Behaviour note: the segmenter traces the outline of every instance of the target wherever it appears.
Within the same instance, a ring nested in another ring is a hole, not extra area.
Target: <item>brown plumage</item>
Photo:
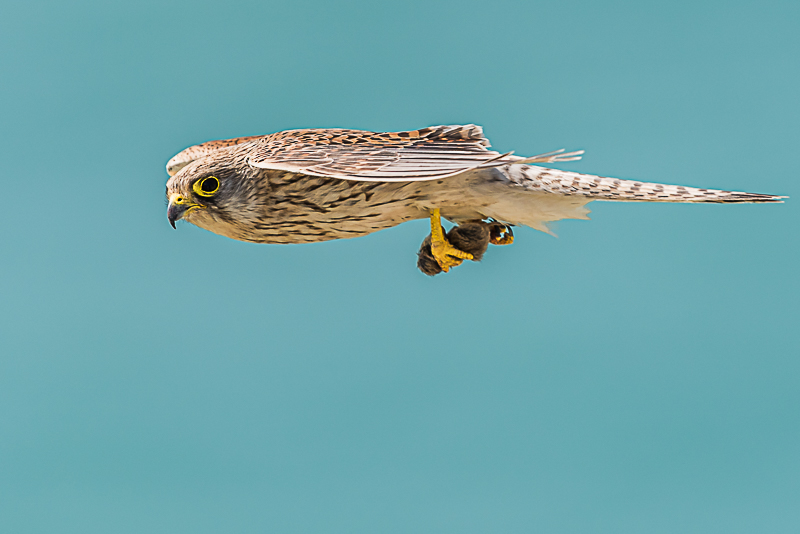
[[[437,207],[443,217],[457,223],[492,219],[508,225],[525,225],[547,232],[547,222],[568,218],[587,218],[585,205],[592,200],[719,203],[778,202],[784,197],[759,194],[684,187],[600,177],[535,166],[529,163],[559,162],[577,159],[581,152],[565,153],[560,151],[527,158],[492,151],[479,126],[436,126],[410,132],[380,133],[338,129],[318,130],[297,130],[204,143],[186,149],[171,159],[166,168],[171,176],[167,184],[170,223],[182,218],[202,228],[239,240],[263,243],[303,243],[363,235],[407,221],[426,217]]]

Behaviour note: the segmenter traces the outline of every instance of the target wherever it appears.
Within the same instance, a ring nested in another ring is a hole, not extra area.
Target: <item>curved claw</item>
[[[431,247],[431,253],[442,268],[443,272],[448,272],[450,268],[460,265],[465,259],[472,260],[474,255],[462,251],[454,247],[448,242],[446,240],[442,242],[432,242]]]
[[[441,224],[440,210],[437,208],[430,211],[431,229],[431,253],[444,272],[448,272],[450,268],[460,265],[466,259],[473,260],[473,255],[455,248],[446,239]]]

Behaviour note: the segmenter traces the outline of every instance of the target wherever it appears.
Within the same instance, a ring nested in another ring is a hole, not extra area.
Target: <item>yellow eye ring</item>
[[[201,197],[211,197],[219,191],[221,185],[219,179],[214,176],[208,176],[195,182],[192,187],[194,192]]]

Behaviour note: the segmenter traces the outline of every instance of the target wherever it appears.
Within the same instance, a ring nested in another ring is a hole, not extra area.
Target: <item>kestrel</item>
[[[512,226],[523,225],[549,233],[547,223],[563,219],[588,219],[586,204],[594,200],[621,201],[728,203],[779,202],[785,197],[752,193],[704,189],[617,179],[564,171],[532,165],[536,163],[555,163],[579,159],[583,151],[565,153],[561,150],[527,158],[489,150],[490,143],[478,125],[433,126],[415,131],[382,133],[342,129],[290,130],[267,135],[206,142],[183,150],[167,163],[168,218],[173,227],[181,218],[197,226],[234,239],[258,243],[305,243],[360,236],[415,219],[430,217],[431,233],[420,248],[418,267],[428,275],[444,272],[468,259],[478,261],[489,244],[508,244],[513,241]],[[459,225],[445,234],[441,224],[441,216]]]

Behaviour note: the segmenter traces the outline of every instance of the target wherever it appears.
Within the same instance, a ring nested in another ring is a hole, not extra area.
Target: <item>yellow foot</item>
[[[512,244],[514,241],[513,230],[512,232],[511,226],[506,226],[501,229],[492,229],[492,235],[491,233],[490,243],[497,245],[505,245]]]
[[[430,211],[431,229],[431,250],[432,254],[444,272],[448,272],[450,268],[460,265],[464,259],[473,259],[473,255],[462,251],[452,246],[446,239],[441,224],[440,211],[438,208]]]

